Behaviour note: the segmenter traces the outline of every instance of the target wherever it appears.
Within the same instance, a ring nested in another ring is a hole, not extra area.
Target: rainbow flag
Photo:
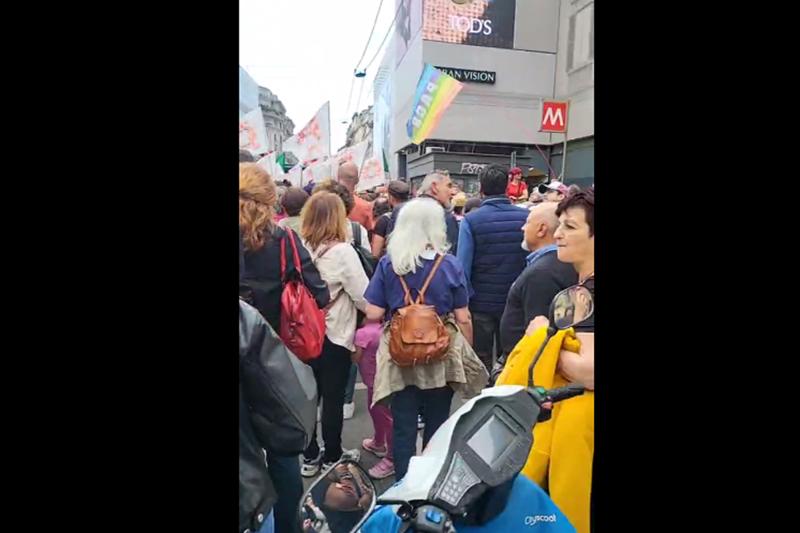
[[[417,87],[411,117],[407,123],[407,133],[413,143],[419,144],[429,136],[441,120],[442,113],[451,103],[462,88],[463,84],[429,64],[425,65]]]

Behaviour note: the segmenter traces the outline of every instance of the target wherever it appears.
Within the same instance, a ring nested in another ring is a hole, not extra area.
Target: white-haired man
[[[444,209],[447,232],[447,239],[450,246],[449,253],[456,256],[459,232],[458,223],[452,212],[451,205],[451,201],[458,191],[457,186],[450,177],[448,172],[443,170],[436,170],[433,174],[428,174],[424,179],[417,192],[417,198],[428,198],[433,200],[440,204]],[[387,237],[392,232],[397,216],[393,216],[389,223],[386,233]]]
[[[432,174],[428,174],[424,179],[418,190],[417,196],[420,198],[428,198],[435,201],[441,205],[445,212],[445,219],[447,230],[447,238],[450,245],[449,253],[455,255],[457,251],[458,237],[458,222],[452,212],[452,199],[458,192],[458,187],[449,176],[449,172],[442,170],[436,170]]]

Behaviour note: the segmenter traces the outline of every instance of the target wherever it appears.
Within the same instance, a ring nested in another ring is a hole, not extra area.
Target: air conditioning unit
[[[445,152],[445,150],[443,147],[431,146],[427,146],[425,152],[427,154],[434,152]]]

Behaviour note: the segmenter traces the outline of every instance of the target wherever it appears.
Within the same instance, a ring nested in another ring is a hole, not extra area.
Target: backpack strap
[[[410,305],[413,303],[411,299],[409,289],[404,279],[404,276],[398,276],[398,278],[401,284],[404,291],[404,302],[406,305]]]
[[[360,226],[357,222],[351,221],[351,226],[353,234],[354,243],[357,247],[361,247],[361,239]]]
[[[298,274],[301,282],[305,283],[303,277],[302,266],[293,232],[289,227],[284,228],[285,235],[280,239],[280,269],[281,281],[284,285],[287,279],[286,260],[286,242],[288,238],[291,245],[293,263],[295,270]]]
[[[284,283],[286,282],[286,256],[286,235],[280,239],[280,272],[281,282]]]
[[[420,290],[418,295],[417,302],[419,304],[424,304],[424,295],[432,279],[443,259],[444,255],[437,254],[436,259],[430,272],[427,277],[423,286]]]

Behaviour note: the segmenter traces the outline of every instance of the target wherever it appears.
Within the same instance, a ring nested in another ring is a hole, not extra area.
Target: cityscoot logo
[[[550,515],[543,515],[525,516],[525,525],[532,526],[536,525],[537,523],[544,522],[549,522],[551,523],[556,522],[556,517],[554,513]]]

